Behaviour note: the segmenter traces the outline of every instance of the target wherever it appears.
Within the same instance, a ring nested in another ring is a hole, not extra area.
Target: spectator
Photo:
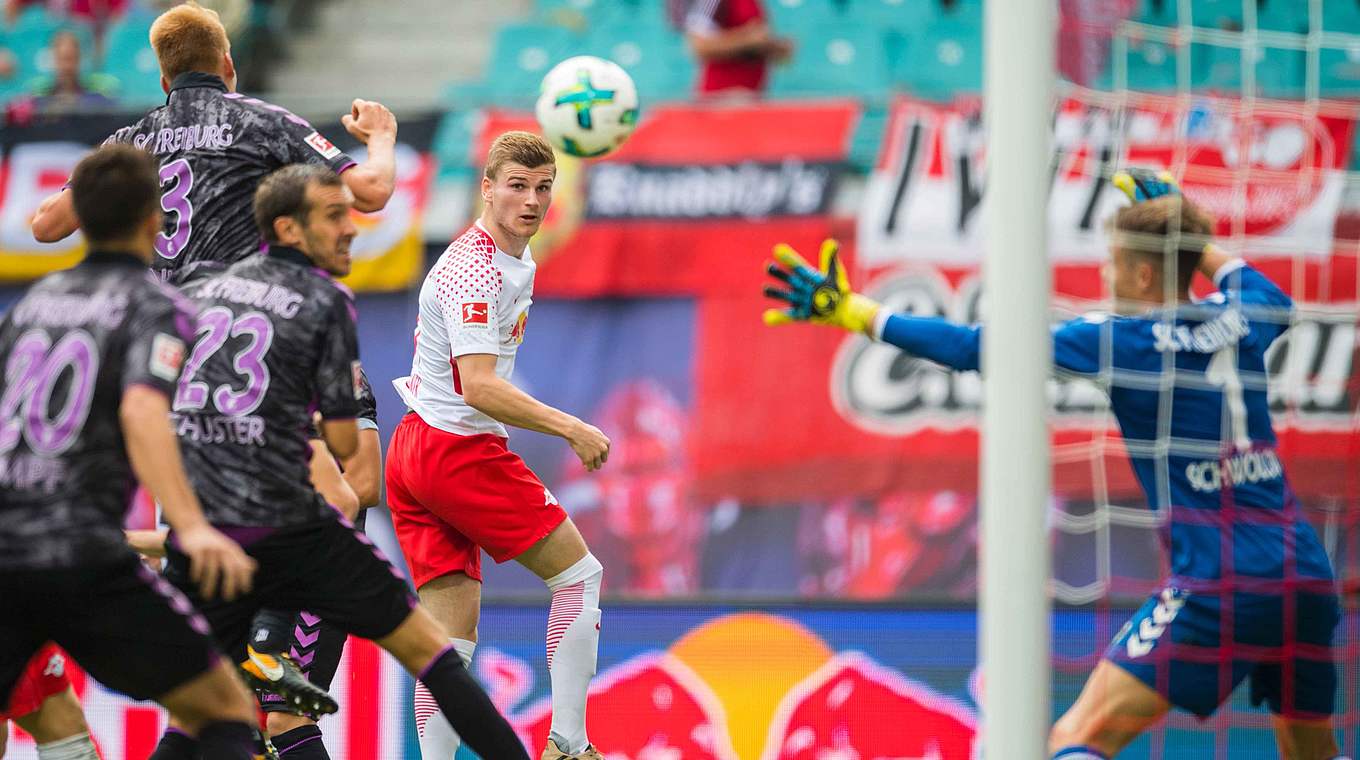
[[[786,61],[792,54],[795,44],[788,38],[776,36],[769,26],[760,0],[693,0],[679,15],[689,46],[701,63],[698,90],[700,97],[718,94],[760,93],[765,88],[769,64]]]
[[[47,118],[111,108],[116,104],[111,96],[116,88],[116,79],[104,74],[81,74],[82,54],[79,37],[71,31],[59,31],[53,35],[50,45],[54,71],[52,75],[36,79],[30,87],[31,95],[10,103],[7,109],[8,123],[23,124],[37,117]]]

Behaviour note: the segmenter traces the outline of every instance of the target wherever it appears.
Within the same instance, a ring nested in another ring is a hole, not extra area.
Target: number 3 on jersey
[[[169,189],[165,190],[161,198],[161,207],[167,215],[174,215],[174,230],[168,235],[163,231],[157,235],[154,245],[159,257],[172,260],[177,258],[187,245],[192,232],[193,206],[187,197],[193,185],[193,175],[192,168],[186,159],[178,159],[161,167],[159,173],[162,187],[171,182]]]
[[[174,406],[176,411],[197,411],[207,406],[210,390],[208,383],[194,380],[195,376],[209,358],[225,345],[229,338],[249,336],[249,343],[232,360],[233,369],[246,380],[245,387],[239,391],[225,383],[211,390],[211,397],[218,411],[229,416],[251,414],[262,401],[269,385],[270,373],[263,359],[271,346],[274,333],[272,322],[260,312],[250,312],[236,318],[228,308],[219,306],[208,309],[199,316],[199,337],[181,375]]]

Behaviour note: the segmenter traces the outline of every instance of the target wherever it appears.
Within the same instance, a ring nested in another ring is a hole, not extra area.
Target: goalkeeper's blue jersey
[[[1330,564],[1314,531],[1302,518],[1277,451],[1267,401],[1265,351],[1288,327],[1293,302],[1264,275],[1239,261],[1224,266],[1215,278],[1220,290],[1207,300],[1136,316],[1090,316],[1068,322],[1053,330],[1054,361],[1059,371],[1092,379],[1106,389],[1124,438],[1132,466],[1151,508],[1168,510],[1171,572],[1176,579],[1214,581],[1222,578],[1331,579]],[[915,354],[966,371],[980,368],[980,328],[954,325],[938,319],[891,315],[882,326],[882,339]]]

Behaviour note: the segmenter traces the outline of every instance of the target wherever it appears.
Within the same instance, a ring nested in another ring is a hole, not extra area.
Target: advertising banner
[[[778,103],[738,106],[704,105],[667,105],[645,112],[636,131],[619,151],[604,159],[585,162],[561,158],[551,211],[532,249],[540,267],[535,293],[558,296],[705,294],[743,292],[750,281],[733,273],[755,271],[772,245],[784,239],[821,239],[832,232],[831,207],[846,169],[844,162],[860,106],[850,101],[812,104]],[[495,136],[509,129],[538,129],[525,113],[489,112],[472,147],[477,167]]]
[[[872,607],[605,605],[598,669],[589,694],[588,735],[610,760],[978,760],[980,720],[976,617],[971,609],[920,609]],[[411,681],[394,660],[369,643],[351,639],[333,686],[342,711],[319,722],[330,755],[339,760],[417,760],[411,705]],[[479,647],[471,669],[536,757],[547,737],[550,714],[548,673],[544,664],[543,637],[548,611],[546,602],[522,606],[488,605],[482,616]],[[1221,710],[1209,733],[1191,716],[1177,712],[1120,755],[1131,759],[1203,757],[1206,738],[1232,758],[1273,746],[1269,726],[1249,705],[1245,688]],[[1053,711],[1056,716],[1074,700],[1086,675],[1130,611],[1065,611],[1054,613]],[[141,760],[164,727],[164,713],[153,705],[130,702],[84,680],[79,689],[104,760]],[[30,737],[16,733],[5,758],[32,760],[37,757]],[[1343,663],[1341,704],[1353,704],[1357,664]],[[1343,751],[1355,751],[1357,727],[1347,723],[1340,738]],[[1353,613],[1342,624],[1348,637],[1356,636]],[[471,760],[475,756],[463,748],[456,760]]]
[[[119,128],[141,117],[139,113],[86,116],[28,126],[9,126],[0,133],[0,281],[25,281],[74,264],[84,253],[84,242],[79,232],[57,243],[43,244],[32,238],[31,219],[41,201],[64,185],[77,162],[91,149]],[[351,247],[355,270],[345,282],[358,291],[406,289],[423,274],[423,246],[421,226],[434,165],[429,150],[438,116],[424,115],[402,119],[397,147],[397,189],[384,210],[373,214],[354,214],[360,233]],[[363,161],[364,151],[337,122],[320,129],[357,160]]]
[[[1345,189],[1355,127],[1355,107],[1339,104],[1309,110],[1302,103],[1252,102],[1206,97],[1184,99],[1130,93],[1126,100],[1114,100],[1109,93],[1088,93],[1063,100],[1055,114],[1049,234],[1051,258],[1057,262],[1099,261],[1105,253],[1101,224],[1121,204],[1120,195],[1106,180],[1116,168],[1133,165],[1172,169],[1188,195],[1218,219],[1217,234],[1249,256],[1326,256],[1332,252],[1334,228]],[[985,201],[985,136],[980,99],[967,97],[945,105],[902,97],[894,107],[857,223],[862,265],[871,267],[910,261],[956,266],[980,261],[982,250],[982,205]]]

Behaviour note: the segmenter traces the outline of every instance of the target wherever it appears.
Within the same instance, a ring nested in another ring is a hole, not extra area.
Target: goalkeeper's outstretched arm
[[[764,315],[765,324],[774,326],[803,321],[842,328],[897,347],[915,356],[931,360],[958,371],[980,370],[981,327],[964,325],[936,317],[925,317],[894,313],[867,297],[853,291],[839,262],[836,242],[827,241],[822,244],[820,269],[813,269],[793,248],[782,244],[775,247],[774,254],[779,263],[768,265],[768,273],[781,284],[765,288],[766,296],[788,303],[788,308],[767,310]],[[1075,319],[1054,331],[1054,361],[1058,367],[1071,373],[1094,374],[1098,372],[1101,319]]]

